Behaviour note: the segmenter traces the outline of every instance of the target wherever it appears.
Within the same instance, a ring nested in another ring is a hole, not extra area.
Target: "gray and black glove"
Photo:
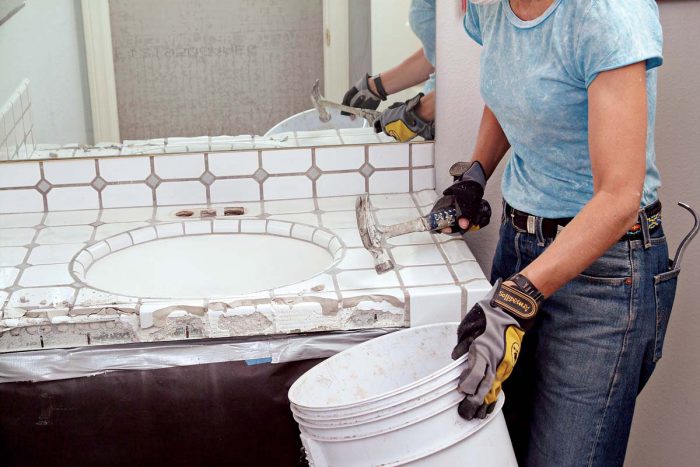
[[[400,142],[406,142],[411,140],[418,136],[422,136],[426,140],[434,140],[435,134],[434,122],[427,122],[421,119],[417,114],[415,109],[424,94],[420,93],[403,103],[398,102],[393,104],[383,112],[374,123],[376,133],[383,132]]]
[[[457,359],[468,352],[467,367],[461,374],[458,389],[466,395],[458,408],[459,415],[466,419],[483,418],[492,411],[500,393],[502,384],[510,375],[518,359],[525,330],[531,327],[544,297],[530,281],[519,273],[503,282],[499,280],[487,296],[472,307],[458,327],[458,342],[452,353],[452,358]]]
[[[455,183],[443,192],[444,196],[437,201],[433,207],[433,211],[444,209],[451,206],[456,208],[458,218],[466,218],[469,222],[468,231],[474,231],[486,226],[490,223],[491,209],[489,203],[483,197],[486,181],[486,176],[480,163],[476,160],[461,175],[455,176]],[[452,229],[462,233],[462,229],[457,226]]]
[[[368,74],[362,78],[351,88],[346,92],[341,103],[344,105],[358,108],[376,110],[382,101],[387,100],[387,95],[379,75],[372,77]],[[369,79],[373,80],[377,90],[376,94],[369,88]],[[350,116],[350,114],[346,112],[341,112],[342,115]]]

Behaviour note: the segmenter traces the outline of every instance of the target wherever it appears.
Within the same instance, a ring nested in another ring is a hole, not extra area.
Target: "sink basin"
[[[217,221],[194,221],[140,229],[115,236],[98,243],[79,253],[72,263],[72,274],[91,287],[118,295],[147,298],[207,298],[243,295],[293,284],[306,280],[329,269],[341,257],[342,244],[332,233],[310,226],[274,221],[227,221],[225,232],[218,231],[224,224],[217,225]]]

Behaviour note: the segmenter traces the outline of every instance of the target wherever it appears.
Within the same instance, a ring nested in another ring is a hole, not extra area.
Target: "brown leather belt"
[[[538,220],[541,219],[542,225],[542,233],[545,238],[555,238],[559,230],[568,224],[574,218],[560,218],[556,219],[540,218],[518,210],[506,203],[505,206],[505,216],[509,218],[516,229],[532,234],[536,233]],[[649,220],[649,231],[652,232],[658,228],[661,224],[660,216],[661,210],[661,204],[659,200],[644,208],[645,215]],[[642,238],[642,229],[641,222],[637,222],[620,240],[633,240],[638,238]]]

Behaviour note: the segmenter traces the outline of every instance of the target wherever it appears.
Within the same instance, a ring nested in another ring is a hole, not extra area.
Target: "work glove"
[[[468,231],[473,231],[487,226],[490,220],[491,210],[489,203],[483,197],[486,181],[486,177],[482,167],[478,161],[473,161],[467,170],[460,174],[455,176],[455,183],[443,192],[444,196],[435,203],[433,211],[444,209],[448,207],[456,207],[458,218],[466,218],[469,222]],[[456,232],[463,233],[462,229],[458,225],[451,228]],[[453,168],[459,165],[463,167],[464,163],[456,163]]]
[[[400,142],[406,142],[411,140],[418,136],[422,136],[426,140],[434,140],[435,135],[435,131],[433,122],[427,122],[421,119],[414,110],[424,95],[420,92],[419,94],[403,103],[395,103],[386,109],[374,123],[376,133],[383,132]]]
[[[346,92],[341,103],[344,105],[358,108],[376,110],[382,101],[387,100],[387,95],[379,76],[372,77],[368,74],[362,78],[351,88]],[[374,93],[368,85],[371,78],[374,82],[378,93]],[[342,115],[348,116],[352,114],[346,112],[341,112]]]
[[[503,382],[509,377],[518,359],[525,330],[531,327],[544,297],[530,281],[519,273],[503,282],[499,280],[487,296],[472,307],[458,327],[458,342],[452,353],[452,358],[456,360],[468,352],[467,367],[460,376],[458,390],[466,395],[458,408],[459,415],[468,420],[475,418],[484,418],[492,412],[500,393]]]

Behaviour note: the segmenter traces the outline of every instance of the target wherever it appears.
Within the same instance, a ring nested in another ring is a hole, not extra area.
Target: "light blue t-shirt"
[[[516,209],[546,218],[566,218],[575,216],[593,195],[593,181],[588,140],[588,87],[601,72],[645,61],[647,69],[648,117],[647,163],[642,205],[648,205],[657,200],[660,180],[655,162],[654,133],[656,98],[657,67],[662,64],[662,33],[656,3],[652,0],[555,0],[549,9],[537,19],[530,21],[520,20],[511,9],[509,0],[487,5],[475,5],[470,2],[464,22],[467,33],[483,47],[481,57],[481,94],[487,106],[493,111],[512,146],[513,154],[506,166],[502,182],[502,192],[506,201]]]
[[[409,23],[413,31],[422,43],[425,56],[430,63],[435,67],[436,45],[436,33],[435,0],[412,0],[409,11]],[[435,73],[432,73],[424,85],[423,92],[426,94],[434,90],[436,80]]]

